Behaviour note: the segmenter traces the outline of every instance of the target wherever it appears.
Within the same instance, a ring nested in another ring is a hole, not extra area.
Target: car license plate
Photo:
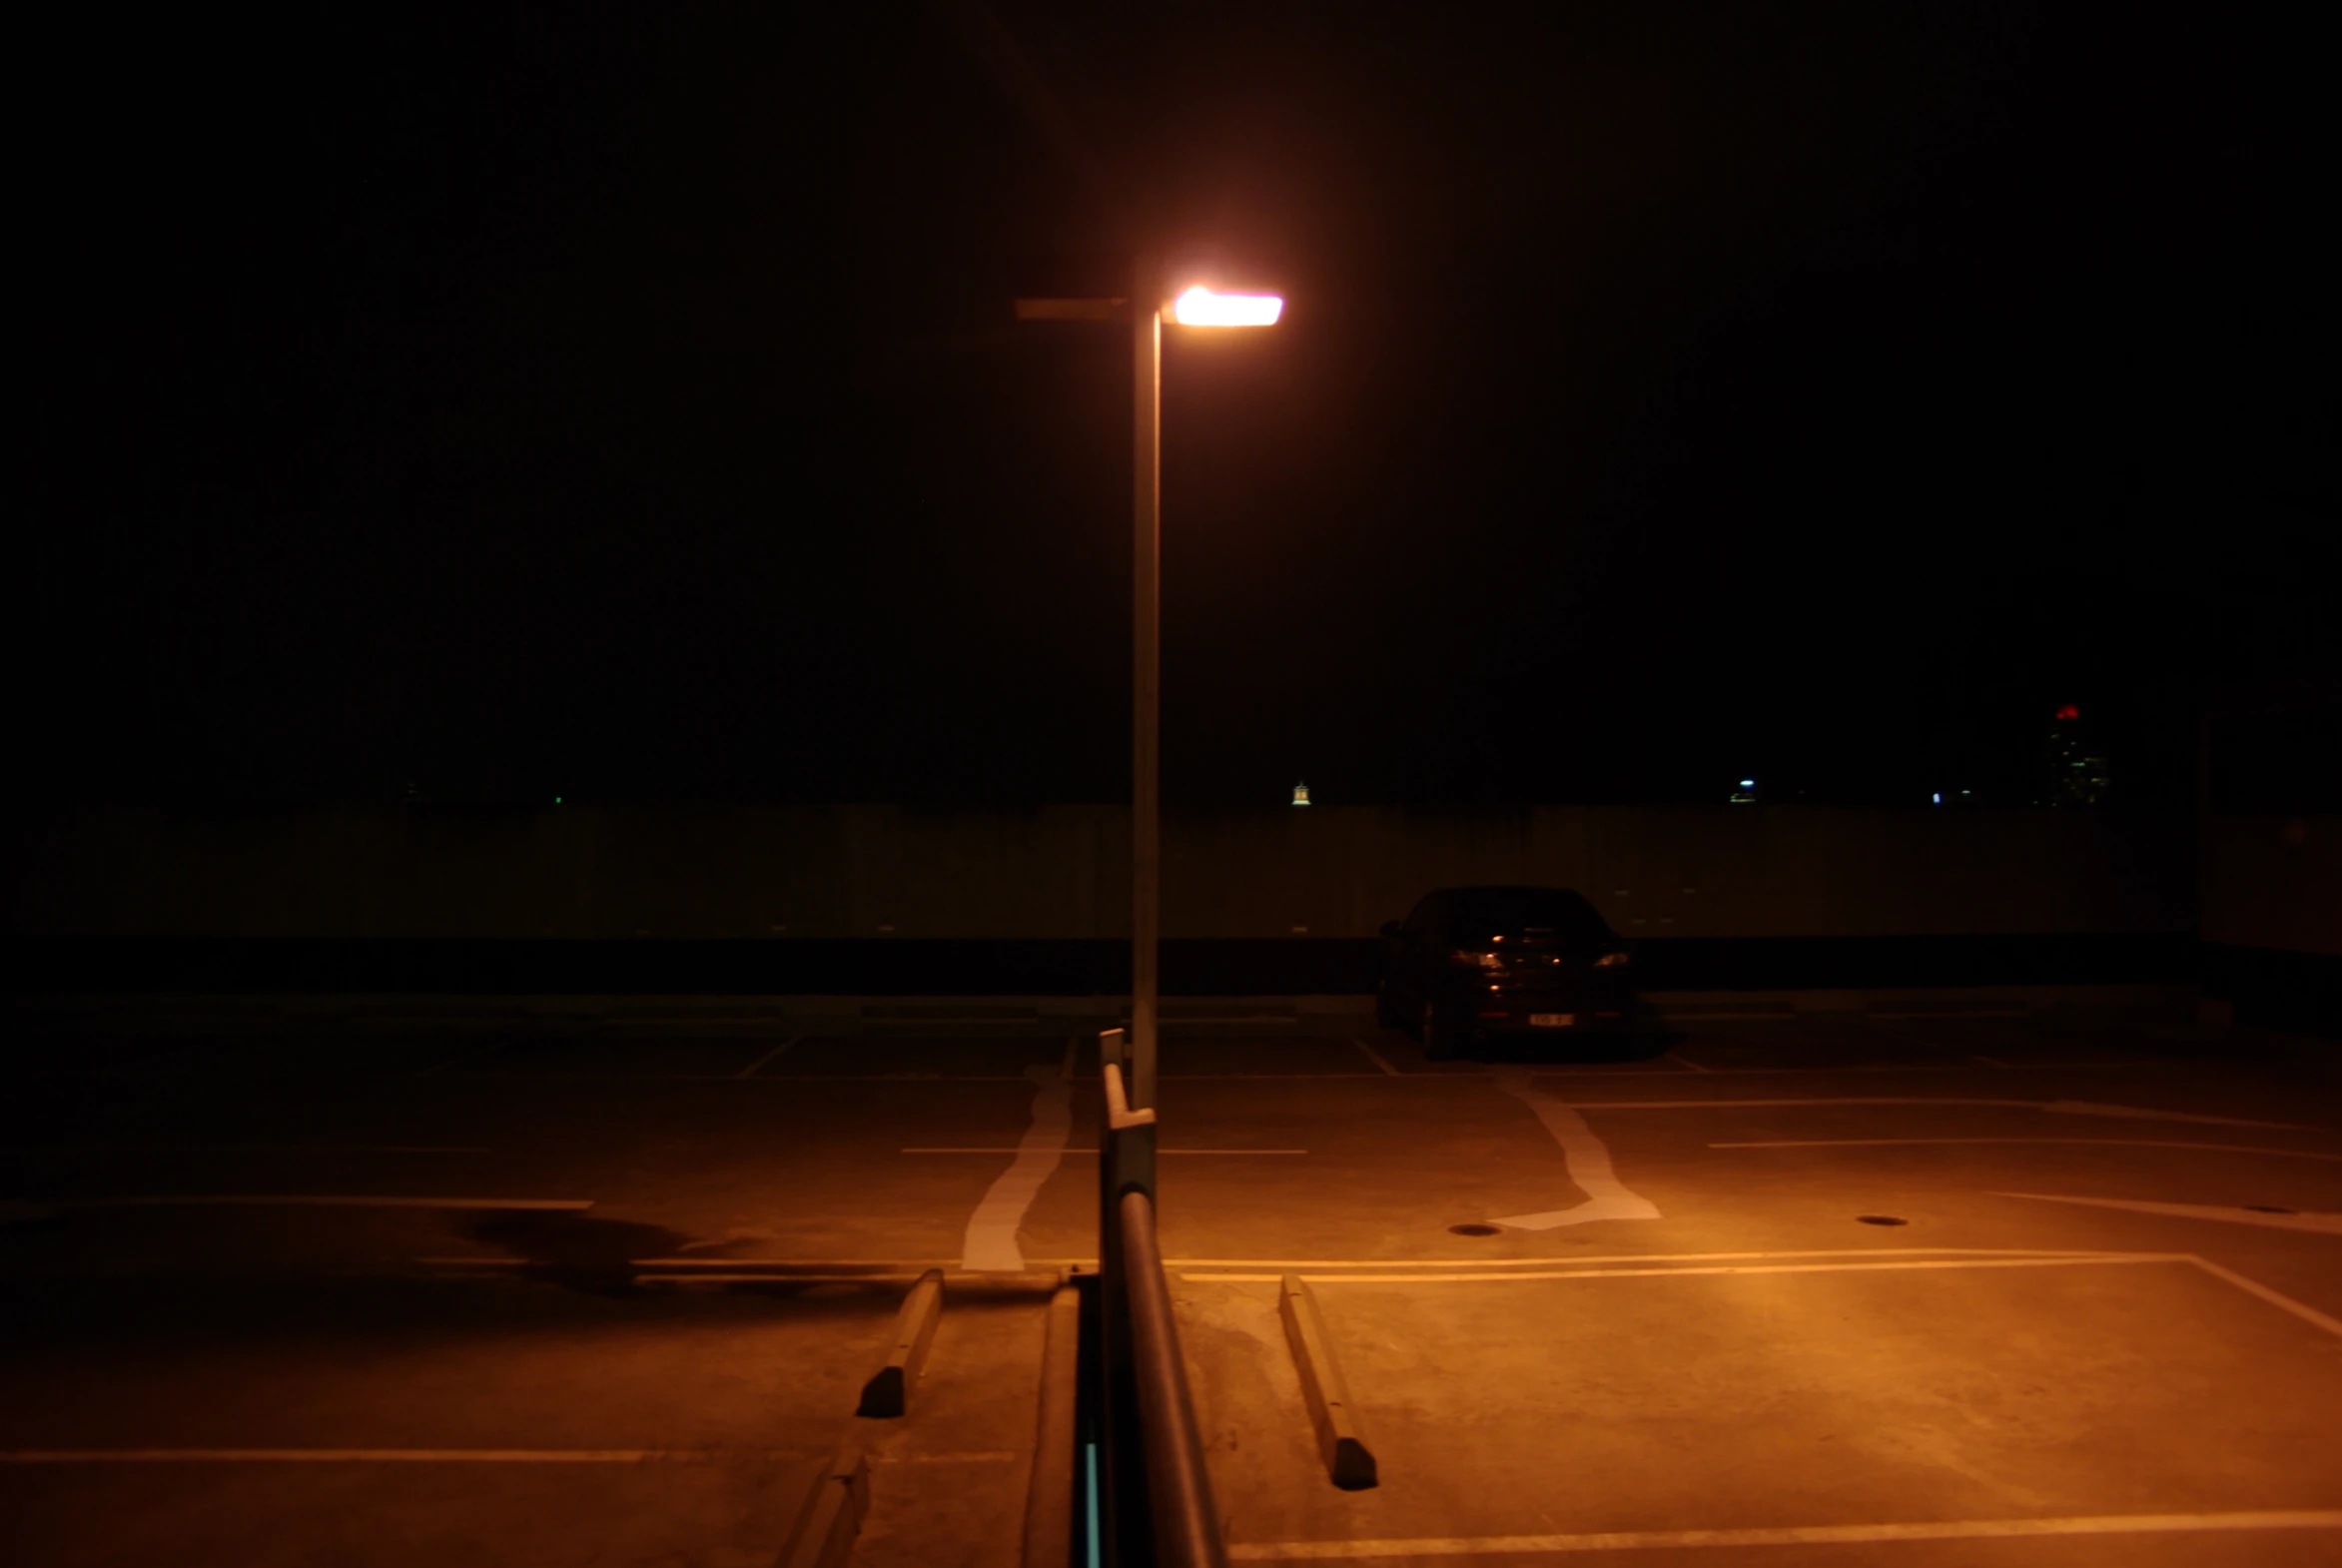
[[[1574,1025],[1575,1015],[1568,1013],[1536,1013],[1531,1015],[1529,1021],[1532,1027],[1547,1027],[1551,1028],[1568,1027]]]

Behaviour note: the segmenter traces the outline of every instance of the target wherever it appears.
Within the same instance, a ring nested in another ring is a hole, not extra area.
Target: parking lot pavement
[[[1536,1562],[1628,1551],[1636,1563],[2311,1564],[2342,1548],[2342,1094],[2232,1033],[2082,1015],[1718,1021],[1624,1050],[1547,1050],[1432,1064],[1405,1037],[1344,1018],[1173,1028],[1162,1058],[1162,1234],[1235,1559]],[[859,1563],[1015,1561],[1047,1291],[1059,1267],[1096,1254],[1096,1049],[1063,1027],[552,1015],[460,1028],[275,1012],[64,1031],[17,1044],[0,1110],[8,1328],[0,1355],[0,1496],[21,1562],[655,1563],[704,1568],[770,1561],[819,1462],[852,1426],[878,1457]],[[1283,1275],[1310,1280],[1381,1472],[1374,1490],[1336,1491],[1321,1468],[1276,1310]],[[850,1415],[911,1278],[944,1266],[948,1303],[921,1396],[898,1423]]]
[[[703,1568],[772,1561],[815,1474],[849,1433],[874,1461],[866,1561],[1014,1562],[1030,1457],[1049,1269],[972,1279],[957,1270],[968,1227],[1005,1162],[980,1156],[905,1157],[904,1148],[1014,1148],[1032,1126],[1036,1067],[1072,1107],[1064,1037],[954,1042],[929,1035],[829,1072],[771,1073],[800,1048],[815,1071],[837,1057],[837,1043],[762,1030],[613,1039],[556,1019],[548,1028],[409,1039],[330,1026],[58,1040],[12,1053],[17,1089],[0,1107],[7,1328],[0,1349],[0,1492],[14,1562],[672,1564]],[[954,1270],[926,1372],[903,1419],[857,1419],[859,1385],[883,1359],[907,1285],[930,1263]]]

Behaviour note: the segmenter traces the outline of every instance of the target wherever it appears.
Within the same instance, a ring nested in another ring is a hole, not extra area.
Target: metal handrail
[[[1148,1192],[1134,1189],[1123,1194],[1119,1204],[1126,1300],[1130,1316],[1139,1410],[1146,1446],[1146,1471],[1157,1568],[1225,1568],[1226,1562],[1175,1327],[1158,1239],[1153,1200]]]
[[[1127,1568],[1223,1568],[1226,1562],[1162,1262],[1154,1203],[1157,1115],[1152,1106],[1133,1106],[1126,1037],[1120,1029],[1100,1035],[1101,1080],[1106,1113],[1101,1130],[1099,1315],[1095,1380],[1090,1384],[1102,1469],[1100,1560]]]

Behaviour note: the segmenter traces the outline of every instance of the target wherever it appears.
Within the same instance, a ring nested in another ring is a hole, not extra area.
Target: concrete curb
[[[851,1438],[837,1452],[827,1469],[815,1482],[776,1561],[776,1568],[846,1568],[859,1530],[869,1510],[868,1459]]]
[[[892,1418],[906,1414],[909,1387],[917,1380],[931,1345],[940,1316],[944,1278],[943,1269],[931,1268],[922,1273],[907,1295],[899,1315],[895,1343],[888,1360],[864,1385],[856,1414],[861,1417]]]
[[[1281,1279],[1279,1309],[1320,1450],[1333,1485],[1345,1490],[1373,1489],[1378,1483],[1377,1463],[1358,1429],[1348,1391],[1324,1328],[1319,1308],[1308,1285],[1296,1275],[1286,1274]]]
[[[1073,1561],[1074,1519],[1078,1449],[1077,1415],[1081,1322],[1080,1289],[1069,1282],[1055,1291],[1049,1303],[1038,1412],[1036,1452],[1028,1495],[1022,1558],[1023,1568],[1069,1568]]]

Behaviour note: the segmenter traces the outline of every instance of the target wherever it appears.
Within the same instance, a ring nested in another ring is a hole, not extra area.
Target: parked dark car
[[[1516,886],[1444,888],[1423,896],[1406,920],[1382,926],[1383,946],[1376,1010],[1383,1026],[1418,1030],[1427,1058],[1455,1057],[1482,1037],[1494,1035],[1561,1035],[1593,1031],[1625,1031],[1630,1024],[1633,997],[1628,948],[1583,895],[1569,889]]]

